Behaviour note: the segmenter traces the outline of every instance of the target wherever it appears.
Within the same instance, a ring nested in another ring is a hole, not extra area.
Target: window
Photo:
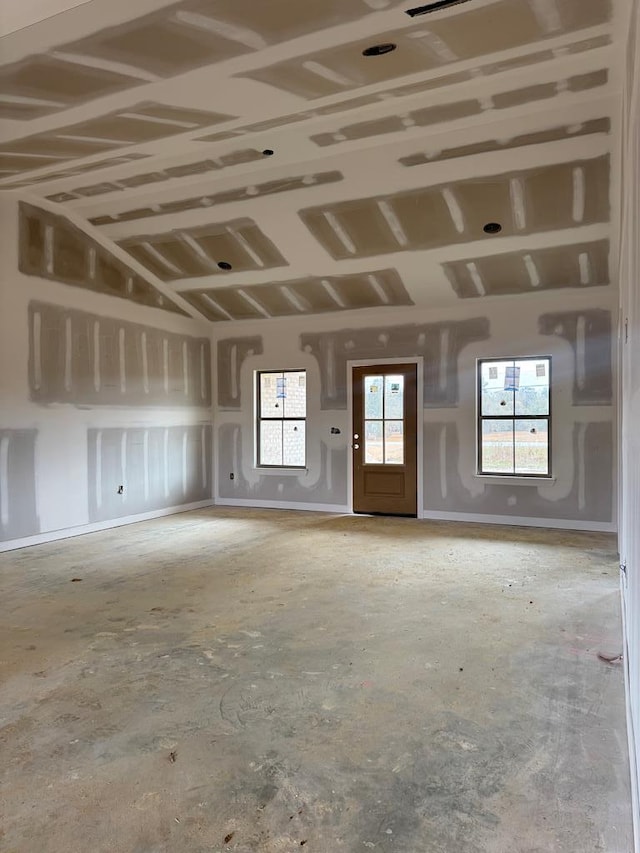
[[[257,465],[261,467],[281,467],[304,468],[306,464],[306,371],[305,370],[257,372]]]
[[[478,473],[488,475],[543,477],[551,475],[550,452],[551,403],[550,399],[551,371],[551,359],[547,357],[516,359],[491,359],[478,361]]]

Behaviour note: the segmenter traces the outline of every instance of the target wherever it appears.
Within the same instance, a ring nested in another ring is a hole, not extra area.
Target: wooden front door
[[[352,450],[353,454],[353,512],[417,516],[417,364],[386,364],[352,368],[353,394]]]

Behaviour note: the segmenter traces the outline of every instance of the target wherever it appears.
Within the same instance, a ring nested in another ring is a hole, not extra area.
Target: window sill
[[[556,477],[529,477],[516,475],[512,476],[485,474],[474,474],[474,478],[499,485],[514,485],[512,484],[533,486],[540,485],[548,485],[556,482]]]
[[[270,467],[254,466],[254,471],[261,475],[288,476],[298,476],[307,474],[309,470],[305,467]]]

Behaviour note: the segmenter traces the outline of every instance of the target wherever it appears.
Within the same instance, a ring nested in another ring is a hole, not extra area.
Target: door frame
[[[352,451],[353,435],[353,373],[352,368],[380,365],[409,364],[417,364],[417,427],[416,431],[417,445],[416,470],[417,480],[417,519],[424,519],[424,503],[423,486],[424,472],[423,463],[424,417],[424,359],[422,355],[413,357],[379,358],[347,360],[347,399],[348,431],[348,450]],[[353,515],[353,453],[349,451],[347,459],[347,503],[348,511]]]

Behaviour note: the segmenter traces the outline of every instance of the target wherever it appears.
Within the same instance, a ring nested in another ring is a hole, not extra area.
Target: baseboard
[[[3,552],[51,542],[139,522],[213,506],[213,500],[209,499],[202,501],[170,507],[139,514],[68,528],[37,534],[27,537],[0,542],[0,553]]]
[[[345,514],[351,512],[349,508],[343,505],[279,501],[266,501],[247,499],[238,499],[216,498],[215,503],[216,506],[222,506],[252,508],[257,508],[304,511],[321,512],[336,514]]]
[[[417,518],[425,520],[452,521],[471,523],[549,528],[582,531],[616,533],[615,523],[597,522],[589,522],[560,519],[551,519],[449,512],[423,510]],[[277,501],[264,501],[245,498],[216,498],[215,505],[222,506],[327,512],[337,514],[352,514],[351,509],[346,505]]]
[[[616,533],[616,523],[608,522],[589,522],[567,519],[557,519],[526,517],[449,512],[423,510],[421,518],[428,520],[454,521],[500,525],[536,527],[582,531]]]
[[[627,626],[627,590],[625,574],[621,572],[621,586],[623,637],[624,648],[623,654],[627,724],[627,738],[629,750],[633,825],[634,833],[634,853],[640,853],[640,767],[639,758],[640,743],[637,738],[640,733],[636,732],[632,710],[630,683],[630,662]]]
[[[156,518],[177,514],[207,507],[218,506],[321,512],[335,514],[351,514],[351,509],[347,505],[226,498],[216,498],[182,505],[174,506],[139,514],[58,530],[45,532],[26,537],[0,542],[0,553],[100,531]],[[598,532],[615,532],[616,524],[556,519],[547,519],[435,511],[424,510],[419,517],[425,520],[452,521],[501,525],[540,527]]]

